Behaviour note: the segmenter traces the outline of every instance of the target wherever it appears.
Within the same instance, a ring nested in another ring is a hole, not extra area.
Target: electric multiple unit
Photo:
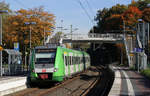
[[[58,46],[37,46],[39,47],[35,47],[35,48],[32,52],[31,60],[30,61],[30,65],[29,67],[30,71],[28,77],[28,78],[30,81],[31,82],[42,80],[43,81],[51,81],[60,82],[64,80],[64,78],[71,76],[86,69],[90,66],[90,55],[85,52],[69,49]]]

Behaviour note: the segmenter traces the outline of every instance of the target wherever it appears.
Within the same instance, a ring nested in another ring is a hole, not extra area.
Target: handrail
[[[65,39],[84,39],[97,38],[104,38],[115,39],[119,39],[119,40],[123,38],[123,34],[111,34],[113,33],[109,34],[101,34],[95,33],[91,33],[89,34],[64,34],[63,37]]]

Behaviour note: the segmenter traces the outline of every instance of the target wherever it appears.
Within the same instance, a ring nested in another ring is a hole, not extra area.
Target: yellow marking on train
[[[67,52],[64,52],[64,54],[67,54]]]

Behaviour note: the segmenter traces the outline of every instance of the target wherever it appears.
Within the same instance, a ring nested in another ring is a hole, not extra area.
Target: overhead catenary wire
[[[92,7],[91,6],[91,5],[88,0],[85,0],[89,9],[90,9],[91,13],[95,14],[95,12],[94,12]]]
[[[90,16],[88,12],[85,8],[80,0],[77,1],[81,7],[84,11],[87,16],[91,22],[93,25],[94,23]]]
[[[14,1],[20,5],[21,6],[25,8],[27,8],[23,3],[18,0],[12,0]]]

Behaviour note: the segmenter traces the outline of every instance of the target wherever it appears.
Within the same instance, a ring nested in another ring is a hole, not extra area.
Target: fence
[[[18,75],[23,73],[22,57],[22,54],[18,51],[10,49],[4,49],[3,51],[3,55],[2,70],[1,71],[3,75]]]

